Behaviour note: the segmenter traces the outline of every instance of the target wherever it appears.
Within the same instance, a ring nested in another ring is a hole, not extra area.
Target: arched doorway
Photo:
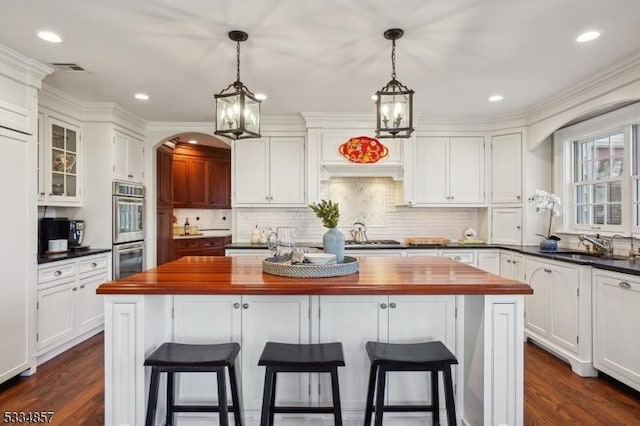
[[[195,209],[196,214],[212,210],[230,210],[230,184],[231,170],[229,145],[219,139],[203,133],[185,132],[168,138],[156,147],[156,186],[157,190],[156,205],[156,262],[160,265],[176,258],[173,240],[175,223],[182,225],[179,212],[183,209]]]

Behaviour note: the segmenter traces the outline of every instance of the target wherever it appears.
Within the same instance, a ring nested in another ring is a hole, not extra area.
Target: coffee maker
[[[82,247],[83,236],[84,234],[85,224],[83,220],[70,220],[69,223],[68,244],[70,250],[80,250],[87,247]]]
[[[39,254],[46,254],[49,252],[60,252],[67,251],[67,242],[69,237],[70,221],[66,218],[42,218],[39,222]]]

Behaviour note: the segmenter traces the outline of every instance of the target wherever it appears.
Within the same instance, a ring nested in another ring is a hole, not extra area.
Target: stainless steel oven
[[[133,274],[141,272],[145,269],[145,244],[143,240],[138,242],[113,245],[113,279],[121,279]]]
[[[114,181],[113,184],[113,234],[112,243],[116,244],[144,240],[145,236],[145,190],[144,186],[135,184]]]

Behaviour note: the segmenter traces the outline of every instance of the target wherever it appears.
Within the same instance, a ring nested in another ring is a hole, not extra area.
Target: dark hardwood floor
[[[640,425],[640,394],[606,377],[592,378],[582,378],[572,373],[569,365],[559,360],[533,344],[527,343],[525,347],[525,398],[524,417],[526,425]],[[104,420],[103,367],[103,335],[99,334],[56,358],[40,366],[36,374],[30,377],[20,377],[0,386],[0,415],[7,411],[55,411],[51,425],[102,425]]]

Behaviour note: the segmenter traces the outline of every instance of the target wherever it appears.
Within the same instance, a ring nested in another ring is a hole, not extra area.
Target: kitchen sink
[[[559,257],[585,261],[604,260],[617,260],[624,259],[623,257],[615,256],[609,256],[598,254],[589,253],[573,251],[557,251],[554,253],[549,252],[549,254],[556,255]]]

